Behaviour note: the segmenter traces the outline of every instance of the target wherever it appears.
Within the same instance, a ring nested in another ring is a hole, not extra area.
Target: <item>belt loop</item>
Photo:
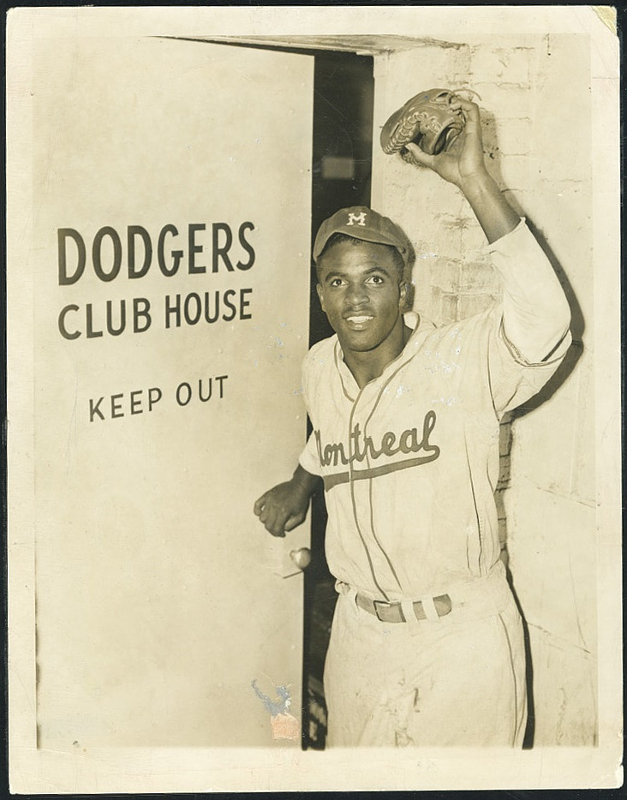
[[[360,610],[359,606],[357,604],[357,592],[356,588],[350,585],[344,584],[346,588],[342,593],[342,594],[346,599],[354,613],[358,614]]]
[[[426,618],[433,621],[440,621],[440,617],[435,607],[432,595],[428,595],[420,598]]]
[[[419,621],[416,616],[414,608],[414,601],[410,598],[405,597],[400,602],[401,608],[406,624],[411,635],[414,636],[419,632]]]
[[[346,593],[346,599],[350,604],[350,613],[355,616],[353,617],[358,620],[361,614],[362,614],[362,610],[357,602],[357,591],[355,587],[349,586],[348,590]]]

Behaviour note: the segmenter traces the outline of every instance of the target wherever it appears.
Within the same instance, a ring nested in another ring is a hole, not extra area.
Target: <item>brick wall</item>
[[[415,309],[438,324],[479,312],[500,296],[499,282],[483,252],[484,238],[470,208],[458,190],[427,171],[413,169],[397,157],[384,156],[375,140],[387,115],[420,90],[434,87],[473,88],[481,97],[484,145],[491,173],[520,214],[525,214],[555,267],[571,303],[575,343],[564,367],[539,398],[514,416],[501,435],[501,478],[497,495],[501,520],[501,538],[506,543],[515,588],[527,621],[531,653],[535,715],[535,745],[575,745],[596,743],[596,624],[594,411],[592,330],[593,308],[589,82],[590,60],[588,37],[569,34],[553,34],[544,36],[488,39],[445,46],[432,45],[382,56],[375,63],[375,135],[372,206],[400,222],[415,245],[416,261],[413,276]]]

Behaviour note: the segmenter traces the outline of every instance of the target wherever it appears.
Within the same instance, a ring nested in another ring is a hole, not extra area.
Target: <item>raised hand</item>
[[[447,181],[459,187],[470,204],[489,242],[494,242],[515,228],[520,223],[520,218],[505,197],[486,169],[483,150],[479,107],[473,102],[459,98],[459,106],[465,114],[466,122],[463,130],[447,149],[436,155],[425,154],[417,145],[411,143],[405,144],[406,152],[403,156],[407,161],[416,165],[430,168]]]
[[[484,158],[481,130],[480,112],[476,103],[456,96],[456,100],[450,104],[452,109],[460,108],[465,116],[466,122],[463,130],[447,149],[436,155],[426,154],[417,144],[409,143],[405,146],[407,152],[404,156],[405,160],[416,165],[430,168],[446,180],[462,188],[470,181],[484,178],[487,173]]]

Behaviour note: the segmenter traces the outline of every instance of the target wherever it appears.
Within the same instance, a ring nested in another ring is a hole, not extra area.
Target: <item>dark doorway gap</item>
[[[312,242],[322,221],[339,209],[349,205],[370,205],[373,128],[373,106],[374,94],[373,57],[342,52],[322,51],[315,54],[314,80],[312,179]],[[336,597],[333,578],[329,572],[324,552],[324,532],[326,524],[326,512],[323,494],[314,496],[311,511],[311,563],[304,575],[303,688],[302,716],[303,724],[303,749],[324,749],[326,730],[326,709],[324,705],[323,669]],[[316,291],[316,274],[312,263],[310,289],[310,347],[333,332],[320,306]],[[329,166],[334,164],[352,171],[352,177],[329,177]]]

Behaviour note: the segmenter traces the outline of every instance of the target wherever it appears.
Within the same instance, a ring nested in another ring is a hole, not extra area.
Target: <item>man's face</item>
[[[317,289],[322,307],[338,337],[344,351],[363,352],[374,351],[384,344],[397,324],[402,324],[401,309],[406,292],[393,251],[385,245],[361,241],[356,245],[345,241],[333,244],[320,260]]]

